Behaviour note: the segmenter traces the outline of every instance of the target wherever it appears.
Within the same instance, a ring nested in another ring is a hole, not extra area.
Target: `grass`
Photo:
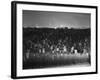
[[[30,58],[25,61],[23,61],[23,69],[33,69],[42,68],[53,67],[62,66],[66,66],[73,65],[73,66],[77,64],[85,64],[83,65],[88,64],[90,64],[90,57],[88,55],[84,54],[34,54],[36,55],[32,54],[31,54]]]

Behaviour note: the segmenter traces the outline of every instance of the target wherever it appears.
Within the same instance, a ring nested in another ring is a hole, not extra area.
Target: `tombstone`
[[[26,53],[26,59],[29,59],[30,51],[29,49]]]
[[[87,50],[85,49],[83,49],[83,54],[86,54],[87,52]]]
[[[45,53],[45,49],[43,47],[42,51],[43,55]]]
[[[66,46],[64,46],[63,51],[66,52],[67,52]]]
[[[41,50],[41,49],[39,49],[39,53],[43,52]]]
[[[74,46],[72,46],[71,49],[71,53],[74,53]]]
[[[59,48],[56,48],[56,51],[59,51]]]
[[[77,54],[78,54],[77,50],[75,48],[74,53]]]

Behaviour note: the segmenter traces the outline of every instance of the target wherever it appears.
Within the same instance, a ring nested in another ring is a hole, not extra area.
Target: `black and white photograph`
[[[90,44],[91,39],[91,35],[90,18],[90,14],[82,13],[75,13],[61,12],[37,11],[23,10],[23,69],[27,69],[44,68],[49,67],[70,66],[70,67],[73,66],[79,65],[79,66],[83,65],[90,66],[91,64],[91,59],[90,61],[91,55],[91,42]]]
[[[40,77],[42,76],[47,77],[45,76],[64,75],[83,74],[87,74],[96,73],[97,71],[97,62],[96,39],[96,33],[97,27],[96,23],[97,19],[96,20],[97,14],[96,15],[97,10],[97,6],[88,6],[74,5],[56,4],[42,3],[20,2],[16,2],[16,1],[12,3],[13,8],[12,9],[12,15],[13,13],[12,20],[13,25],[12,23],[13,36],[12,34],[13,40],[13,44],[17,45],[13,45],[12,60],[13,58],[12,65],[13,69],[12,70],[12,76],[13,78],[34,77]]]

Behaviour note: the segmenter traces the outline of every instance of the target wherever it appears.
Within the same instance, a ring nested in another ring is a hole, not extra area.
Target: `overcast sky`
[[[83,14],[85,13],[76,13],[62,12],[53,12],[49,11],[51,12],[43,11],[37,11],[23,10],[23,27],[56,27],[54,28],[61,27],[76,28],[90,28],[90,16],[91,18],[90,14],[85,14],[87,13]]]

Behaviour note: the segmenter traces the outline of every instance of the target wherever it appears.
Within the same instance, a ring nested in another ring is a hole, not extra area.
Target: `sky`
[[[23,27],[26,27],[24,28],[29,27],[36,27],[40,28],[44,27],[55,28],[59,28],[57,27],[61,28],[63,27],[74,28],[78,28],[82,29],[86,28],[90,28],[90,22],[91,18],[90,20],[91,15],[87,13],[78,13],[64,12],[58,12],[44,11],[35,11],[27,10],[23,10]]]

